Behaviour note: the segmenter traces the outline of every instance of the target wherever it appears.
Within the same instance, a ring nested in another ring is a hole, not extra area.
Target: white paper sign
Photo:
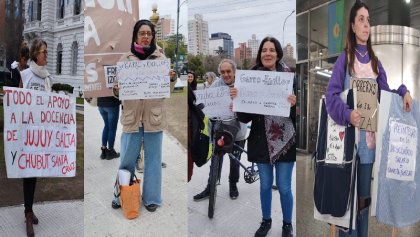
[[[332,118],[328,115],[327,139],[327,147],[326,152],[325,163],[334,164],[342,164],[344,159],[344,151],[345,126],[342,126],[335,123]]]
[[[76,168],[76,149],[77,145],[76,138],[76,114],[75,99],[65,95],[25,89],[5,87],[3,100],[4,114],[4,148],[7,171],[8,178],[35,177],[71,177],[75,176]]]
[[[198,90],[194,91],[197,99],[196,104],[204,103],[204,107],[203,111],[208,117],[212,118],[216,117],[221,119],[230,118],[234,116],[234,114],[229,108],[231,101],[229,90],[229,87],[225,86],[219,87],[214,87],[202,90]]]
[[[116,75],[117,66],[104,66],[104,70],[106,85],[107,88],[112,88],[114,83],[114,82],[116,79],[117,73]]]
[[[238,90],[238,95],[233,101],[233,111],[238,112],[242,112],[289,117],[290,113],[290,103],[287,101],[287,97],[293,93],[293,82],[294,74],[285,72],[264,71],[246,70],[236,70],[235,86]]]
[[[126,61],[117,63],[117,76],[119,88],[119,96],[121,100],[147,99],[168,98],[170,97],[170,80],[169,76],[170,64],[170,60],[144,60],[140,61]]]
[[[417,129],[416,127],[400,123],[390,118],[389,124],[390,128],[390,137],[388,153],[388,158],[386,176],[388,178],[405,181],[413,181],[415,176],[416,165],[417,139]]]

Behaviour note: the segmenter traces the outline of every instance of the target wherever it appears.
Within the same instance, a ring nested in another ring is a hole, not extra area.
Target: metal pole
[[[179,20],[180,4],[180,0],[177,0],[177,22],[176,37],[176,41],[175,58],[175,70],[177,74],[178,75],[179,75],[178,70],[178,55],[179,39],[179,32],[178,34],[179,28]]]
[[[282,35],[283,38],[282,43],[282,47],[284,47],[284,32],[285,24],[287,20],[295,11],[294,9],[289,15],[285,18],[283,26],[283,37]]]

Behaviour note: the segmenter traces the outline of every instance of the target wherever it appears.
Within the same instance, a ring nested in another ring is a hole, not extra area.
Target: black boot
[[[272,220],[270,219],[267,220],[263,219],[259,228],[255,234],[254,236],[257,237],[265,237],[271,228]]]
[[[209,198],[210,193],[208,185],[205,189],[205,190],[198,194],[193,197],[194,201],[199,201]]]
[[[237,199],[237,198],[239,194],[236,184],[237,183],[232,183],[234,182],[230,183],[229,188],[229,194],[231,199],[233,200]]]
[[[291,223],[284,223],[283,221],[282,233],[282,237],[293,237],[293,228]]]
[[[107,148],[105,147],[101,147],[101,153],[100,157],[101,159],[105,159],[106,157]]]
[[[120,153],[116,152],[113,147],[112,149],[108,149],[106,152],[106,154],[105,159],[110,160],[116,158],[118,158],[120,155]]]

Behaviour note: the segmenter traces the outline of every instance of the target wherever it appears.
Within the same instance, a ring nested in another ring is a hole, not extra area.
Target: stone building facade
[[[74,93],[79,96],[83,89],[84,61],[84,17],[83,10],[84,0],[25,0],[25,21],[23,35],[24,39],[30,44],[36,38],[41,38],[47,42],[48,46],[48,60],[47,69],[52,75],[53,79],[53,83],[65,83],[74,86]]]

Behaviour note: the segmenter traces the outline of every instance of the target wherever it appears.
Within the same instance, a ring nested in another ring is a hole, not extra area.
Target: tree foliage
[[[202,77],[204,75],[205,71],[205,69],[203,63],[203,56],[201,55],[195,55],[197,56],[192,55],[188,55],[188,67],[189,71],[191,71],[195,72],[196,76]]]
[[[170,58],[172,63],[176,62],[175,61],[176,41],[176,35],[177,34],[169,36],[166,40],[160,41],[159,40],[158,45],[164,49],[165,54],[167,58]],[[187,55],[187,49],[185,43],[185,39],[183,35],[181,34],[179,34],[178,49],[178,56],[182,54],[183,56]]]

